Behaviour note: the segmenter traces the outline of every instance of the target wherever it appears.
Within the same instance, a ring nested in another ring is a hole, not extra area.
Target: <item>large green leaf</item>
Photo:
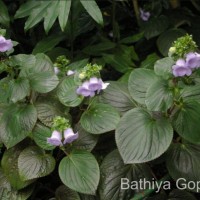
[[[184,183],[186,186],[189,181],[196,182],[200,180],[200,172],[199,170],[200,162],[199,158],[200,154],[200,145],[197,145],[191,144],[185,141],[183,144],[173,144],[169,151],[167,155],[167,167],[169,172],[173,179],[177,180],[177,185],[179,182],[180,187],[184,187],[184,185],[180,185]],[[193,191],[197,192],[197,183]]]
[[[122,114],[135,107],[135,103],[133,99],[131,97],[128,90],[127,84],[125,83],[113,81],[111,82],[110,82],[109,86],[104,90],[102,95],[100,96],[100,100],[102,103],[109,104],[115,108],[120,112],[122,113]]]
[[[140,66],[142,68],[150,69],[154,69],[154,65],[156,61],[160,58],[156,53],[151,53],[153,54],[149,54],[145,59],[146,60],[143,60]]]
[[[17,190],[21,189],[25,187],[31,183],[33,182],[31,181],[26,181],[22,180],[20,176],[19,177],[18,162],[18,158],[23,149],[22,147],[14,147],[10,149],[5,151],[3,157],[1,161],[1,165],[3,170],[3,172],[8,180],[12,187]],[[6,188],[9,189],[9,187]]]
[[[29,16],[26,22],[25,23],[25,30],[27,31],[29,29],[33,27],[41,21],[46,15],[47,10],[50,5],[51,5],[51,1],[42,1],[39,6],[33,8],[29,14]]]
[[[165,80],[161,79],[155,82],[149,87],[147,91],[145,103],[146,103],[148,109],[152,111],[162,111],[166,112],[173,104],[173,92],[172,88],[170,88],[168,81],[169,80]]]
[[[51,91],[56,88],[57,84],[58,86],[59,81],[58,77],[52,72],[48,71],[50,72],[42,72],[36,73],[30,76],[29,77],[31,88],[35,91],[42,93],[46,93]]]
[[[10,100],[11,93],[10,80],[12,80],[8,77],[1,79],[0,82],[0,103],[8,103]]]
[[[59,165],[59,175],[63,183],[71,189],[81,193],[88,194],[95,194],[99,181],[100,175],[98,163],[93,155],[87,151],[79,150],[73,150],[75,151],[71,152],[68,156],[63,158]]]
[[[95,1],[95,0],[86,1],[84,0],[80,0],[81,3],[86,10],[90,15],[98,24],[103,25],[103,17],[101,11],[98,6],[96,2]]]
[[[78,95],[76,92],[78,85],[75,83],[74,78],[75,77],[66,77],[61,83],[58,88],[57,93],[59,99],[61,103],[67,106],[73,107],[77,106],[82,102],[83,98],[83,97]]]
[[[77,124],[75,128],[76,131],[78,132],[79,136],[77,140],[73,143],[73,148],[86,150],[91,151],[92,151],[92,150],[96,145],[98,141],[98,135],[91,134],[86,131],[82,128],[80,124]]]
[[[21,105],[13,104],[8,107],[4,112],[1,118],[0,123],[0,137],[3,142],[6,146],[8,148],[9,148],[15,145],[29,135],[29,132],[32,131],[37,119],[37,112],[34,106],[32,105]]]
[[[59,5],[59,15],[58,17],[60,26],[62,31],[64,31],[65,28],[67,24],[69,14],[71,5],[71,0],[65,1],[60,0]]]
[[[10,82],[11,92],[10,101],[12,101],[14,103],[25,98],[25,97],[29,95],[30,91],[30,87],[29,80],[25,78],[19,78]]]
[[[120,153],[125,163],[141,163],[149,161],[154,159],[158,157],[164,153],[168,148],[172,140],[173,136],[173,130],[169,121],[169,120],[163,117],[156,113],[151,114],[142,108],[134,108],[126,113],[121,119],[117,127],[116,132],[116,142]]]
[[[185,86],[181,92],[181,94],[180,94],[184,101],[188,101],[192,100],[196,101],[200,103],[200,85],[199,83],[195,85]]]
[[[157,41],[157,45],[159,50],[163,56],[167,56],[168,54],[169,49],[172,45],[173,42],[178,38],[185,35],[187,33],[184,30],[180,29],[171,29],[166,31],[160,35]]]
[[[125,165],[119,154],[118,150],[114,150],[104,158],[100,168],[101,172],[101,178],[99,187],[100,199],[107,200],[131,199],[130,198],[132,194],[133,196],[133,190],[129,187],[128,189],[124,189],[122,188],[127,188],[127,179],[131,184],[131,181],[138,181],[141,179],[145,178],[145,180],[151,180],[152,177],[150,168],[145,164],[141,164]],[[124,185],[122,184],[123,182],[124,179]]]
[[[0,24],[1,24],[6,27],[9,27],[10,21],[10,17],[9,16],[7,7],[2,0],[0,0]]]
[[[80,121],[83,128],[87,131],[94,134],[99,134],[103,133],[108,132],[115,129],[118,123],[120,118],[119,114],[112,106],[105,104],[99,103],[94,104],[90,105],[89,109],[84,112],[81,117],[81,119]]]
[[[152,70],[146,69],[135,69],[130,75],[128,84],[128,88],[131,96],[134,100],[141,104],[145,104],[146,94],[147,90],[154,82],[158,80],[158,78]]]
[[[55,159],[49,154],[45,154],[45,152],[43,150],[36,146],[30,146],[32,147],[28,147],[21,152],[18,159],[18,164],[19,174],[22,180],[29,180],[41,177],[46,176],[52,172],[54,170],[55,166]]]
[[[57,1],[51,1],[51,3],[48,7],[46,11],[46,15],[44,17],[44,28],[47,35],[49,31],[55,22],[58,16],[59,12],[59,3],[61,2]]]
[[[37,123],[33,130],[32,136],[36,144],[40,147],[46,150],[51,150],[55,148],[56,147],[52,145],[48,143],[47,142],[47,138],[51,137],[52,133],[51,129],[48,128],[42,125],[38,124]]]
[[[175,129],[177,132],[179,134],[184,138],[193,143],[200,143],[200,128],[199,123],[200,109],[200,105],[198,102],[194,101],[185,101],[179,110],[173,117],[173,122]]]
[[[148,39],[152,38],[159,35],[160,34],[168,28],[169,22],[167,17],[163,15],[161,15],[161,16],[150,19],[146,24],[145,22],[143,28],[144,32],[144,36]]]
[[[62,186],[58,187],[55,194],[56,200],[81,200],[78,193],[70,189],[64,185],[60,185]]]
[[[166,78],[172,77],[172,65],[174,65],[174,60],[172,58],[168,57],[161,59],[156,62],[154,66],[154,70],[157,75],[162,76],[162,77],[168,79]]]

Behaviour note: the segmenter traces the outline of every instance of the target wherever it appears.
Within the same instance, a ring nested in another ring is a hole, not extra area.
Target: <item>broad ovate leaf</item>
[[[6,108],[1,118],[0,119],[0,137],[3,142],[6,146],[8,148],[9,148],[15,145],[29,135],[36,123],[37,119],[37,113],[36,108],[32,105],[22,105],[12,104]]]
[[[169,120],[158,113],[150,113],[142,108],[134,108],[126,113],[121,119],[117,127],[116,132],[116,142],[120,153],[125,163],[140,163],[147,162],[156,158],[162,155],[168,148],[171,143],[173,136],[173,130]]]
[[[87,110],[82,114],[80,122],[81,122],[81,126],[87,131],[90,133],[97,134],[99,134],[111,131],[115,129],[120,119],[120,116],[118,112],[111,106],[107,104],[97,103],[95,104],[91,104],[88,110]]]
[[[141,69],[136,69],[130,74],[128,83],[128,87],[131,97],[136,101],[141,104],[145,104],[146,94],[146,93],[148,89],[158,78],[153,71],[154,70],[144,69],[139,68]]]
[[[170,150],[167,155],[167,166],[169,173],[172,177],[173,179],[178,180],[177,185],[179,182],[180,187],[184,187],[180,185],[182,184],[186,184],[186,186],[189,181],[196,182],[200,180],[200,172],[199,170],[200,162],[199,158],[200,154],[200,145],[197,145],[189,143],[185,141],[182,144],[178,143],[171,146]],[[196,185],[193,189],[194,192],[200,192],[200,191],[196,191],[199,190]],[[192,188],[188,188],[186,189],[190,189]]]
[[[73,150],[68,156],[63,158],[60,163],[59,166],[59,175],[61,179],[62,182],[68,187],[78,192],[86,194],[95,194],[99,181],[100,177],[100,173],[98,164],[95,158],[92,154],[87,151],[79,150]]]
[[[100,198],[104,200],[109,200],[130,199],[133,194],[133,190],[129,188],[125,189],[122,189],[127,187],[127,184],[121,184],[122,182],[127,183],[127,180],[131,182],[132,181],[138,181],[143,178],[147,180],[151,180],[152,177],[150,168],[145,164],[139,164],[125,165],[118,151],[114,150],[105,157],[100,167],[101,173],[101,178],[99,188]]]
[[[22,180],[29,180],[41,177],[46,176],[52,172],[54,170],[55,166],[55,160],[50,154],[46,154],[43,150],[36,146],[32,146],[28,147],[21,152],[18,159],[18,167],[20,176]]]
[[[199,103],[195,101],[188,100],[184,102],[183,102],[182,106],[179,109],[173,116],[173,119],[172,119],[174,127],[177,133],[187,140],[193,143],[200,143],[200,128],[199,123],[200,109],[200,105]]]

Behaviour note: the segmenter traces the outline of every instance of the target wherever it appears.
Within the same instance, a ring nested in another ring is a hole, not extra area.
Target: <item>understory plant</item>
[[[200,186],[200,135],[200,88],[199,15],[199,3],[194,0],[189,1],[173,0],[151,0],[147,1],[131,0],[114,1],[88,0],[78,0],[34,1],[30,0],[16,1],[8,1],[0,0],[0,161],[0,199],[5,200],[131,200],[194,200],[199,198]],[[153,184],[148,186],[137,185],[145,180]]]

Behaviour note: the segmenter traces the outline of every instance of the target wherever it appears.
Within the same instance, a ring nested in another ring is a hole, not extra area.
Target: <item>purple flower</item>
[[[178,59],[176,63],[177,64],[172,66],[173,74],[175,77],[181,77],[186,75],[188,76],[192,74],[192,70],[188,67],[185,61],[186,60],[180,59]]]
[[[89,96],[92,97],[95,95],[95,92],[90,90],[89,87],[89,81],[85,81],[81,86],[79,86],[76,92],[77,92],[77,94],[87,97]]]
[[[67,128],[64,132],[64,137],[65,139],[63,143],[66,144],[67,143],[71,143],[78,138],[79,134],[78,136],[78,132],[76,133],[75,134],[71,128]]]
[[[49,138],[47,138],[47,142],[52,145],[57,146],[63,145],[62,144],[62,140],[61,142],[62,138],[62,134],[59,132],[55,130],[54,130],[51,137]]]
[[[189,68],[194,69],[195,68],[199,68],[200,66],[200,54],[199,54],[195,52],[196,53],[190,52],[192,53],[188,53],[186,56],[186,64]]]
[[[11,48],[12,50],[13,45],[11,40],[9,40],[11,39],[7,40],[2,36],[0,36],[0,52],[5,52],[10,50]]]
[[[151,14],[149,13],[151,12],[146,12],[140,8],[140,18],[144,21],[148,21],[149,18]]]
[[[91,78],[90,77],[88,88],[90,89],[88,90],[95,91],[103,89],[102,88],[102,80],[95,77]]]

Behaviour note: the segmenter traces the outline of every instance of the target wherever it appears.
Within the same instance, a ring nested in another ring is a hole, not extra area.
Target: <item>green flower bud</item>
[[[65,130],[70,127],[69,120],[63,117],[57,116],[53,119],[53,121],[52,130],[56,130],[61,132]]]

